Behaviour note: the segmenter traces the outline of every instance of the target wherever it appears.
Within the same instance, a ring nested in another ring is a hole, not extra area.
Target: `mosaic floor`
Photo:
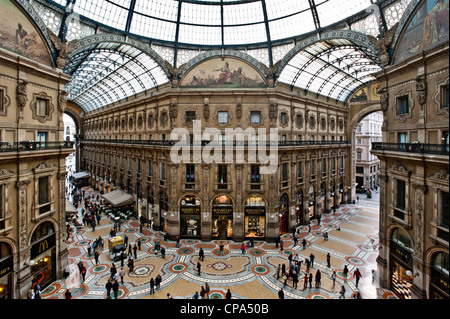
[[[191,298],[207,282],[210,287],[210,298],[223,299],[229,288],[234,299],[277,299],[280,288],[284,291],[285,299],[338,299],[341,285],[346,286],[345,298],[351,298],[359,291],[363,299],[383,299],[396,298],[391,292],[381,289],[371,277],[376,275],[376,266],[378,234],[378,198],[362,199],[354,205],[343,205],[334,215],[330,214],[323,215],[320,225],[312,223],[310,233],[307,226],[300,226],[299,241],[300,245],[294,246],[291,233],[283,235],[284,247],[283,252],[272,243],[256,240],[253,248],[249,248],[242,255],[240,242],[226,241],[203,242],[199,240],[181,240],[179,249],[174,241],[164,242],[162,233],[145,227],[139,232],[139,221],[131,220],[124,223],[117,235],[127,235],[131,244],[140,239],[142,243],[141,248],[137,253],[134,272],[129,273],[126,259],[124,268],[126,272],[124,283],[119,286],[118,299],[166,299],[168,293],[174,298]],[[56,281],[42,291],[42,299],[63,299],[68,285],[73,299],[106,299],[105,285],[110,275],[110,267],[113,262],[110,258],[107,243],[113,223],[103,214],[100,223],[93,232],[91,227],[84,227],[76,232],[68,243],[69,253],[69,263],[74,265],[82,261],[87,270],[85,280],[79,284],[63,280]],[[297,290],[292,287],[292,281],[288,280],[287,285],[283,288],[284,279],[276,280],[276,270],[279,263],[289,265],[288,254],[298,254],[301,261],[309,257],[312,252],[315,256],[314,267],[309,270],[314,276],[319,268],[322,274],[321,286],[317,288],[304,288],[303,281],[307,269],[303,262]],[[95,265],[94,254],[89,255],[87,248],[89,243],[100,236],[104,238],[105,244],[99,259],[99,264]],[[160,273],[162,278],[160,288],[150,295],[149,281]],[[200,276],[197,271],[198,253],[201,247],[205,253]],[[155,254],[154,243],[159,240],[166,251],[164,259],[160,253]],[[353,276],[356,267],[360,270],[362,277],[357,288]],[[333,269],[337,272],[337,279],[334,288],[330,277]],[[344,281],[343,272],[344,264],[349,268],[349,277]],[[225,244],[225,255],[219,256],[219,244]],[[326,253],[331,254],[331,268],[327,267]],[[301,244],[304,237],[308,243],[304,250]],[[325,241],[323,237],[324,232],[328,232],[329,240]],[[115,262],[116,268],[120,271],[120,262]],[[86,188],[89,193],[96,194],[92,189]]]

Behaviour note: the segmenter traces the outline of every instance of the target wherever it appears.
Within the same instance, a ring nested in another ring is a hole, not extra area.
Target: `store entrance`
[[[231,239],[233,236],[233,208],[231,199],[226,195],[219,195],[214,199],[212,207],[212,235],[213,239],[224,240]]]

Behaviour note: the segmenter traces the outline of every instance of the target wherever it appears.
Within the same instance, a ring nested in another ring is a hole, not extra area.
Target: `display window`
[[[265,202],[263,198],[259,196],[253,196],[246,200],[245,204],[244,215],[244,223],[245,237],[252,238],[264,238],[265,234],[265,215],[266,211],[265,206]]]
[[[233,237],[233,205],[230,197],[226,195],[220,195],[215,198],[213,202],[212,209],[212,235],[214,239],[225,240]]]
[[[201,211],[200,200],[194,196],[186,196],[181,199],[180,205],[180,236],[185,237],[200,237],[201,231]]]
[[[13,263],[13,259],[11,247],[5,243],[0,243],[0,300],[8,299],[12,299],[12,285]]]
[[[39,284],[42,290],[44,288],[49,284],[56,279],[56,236],[54,232],[53,224],[49,222],[45,222],[39,225],[33,234],[32,239],[32,243],[30,251],[30,257],[32,261],[31,269],[31,273],[33,277],[32,284],[33,287],[38,284]]]

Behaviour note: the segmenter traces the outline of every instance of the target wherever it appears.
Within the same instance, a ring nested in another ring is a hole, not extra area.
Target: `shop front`
[[[449,253],[440,252],[433,255],[430,274],[430,292],[429,299],[449,299]]]
[[[230,197],[226,195],[219,195],[213,200],[212,209],[212,235],[213,239],[225,240],[233,238],[233,204]]]
[[[13,257],[11,248],[8,244],[0,242],[0,300],[13,299],[12,289],[13,285],[12,286],[13,266]]]
[[[266,208],[265,202],[263,198],[259,196],[252,196],[246,200],[244,210],[244,222],[245,238],[251,238],[264,239],[265,235],[265,220]]]
[[[288,232],[289,212],[289,197],[285,192],[280,198],[279,210],[280,226],[279,230],[281,234]]]
[[[148,224],[151,229],[153,229],[153,217],[155,213],[155,202],[153,190],[149,187],[148,191],[147,192],[147,205],[146,214],[144,214],[144,222]]]
[[[53,226],[50,222],[45,222],[38,226],[38,227],[33,234],[31,242],[30,259],[32,260],[31,273],[33,277],[32,282],[32,286],[39,284],[42,289],[56,280],[56,237]]]
[[[413,282],[413,252],[411,242],[407,233],[401,229],[398,228],[394,230],[391,240],[390,249],[390,262],[391,266],[390,269],[391,290],[401,299],[411,299],[411,289]]]
[[[182,198],[180,204],[180,238],[199,238],[201,234],[201,210],[200,201],[197,197],[188,195]]]

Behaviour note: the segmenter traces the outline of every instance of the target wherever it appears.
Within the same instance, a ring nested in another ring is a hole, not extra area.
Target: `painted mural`
[[[430,46],[449,40],[449,0],[425,0],[423,4],[412,19],[405,32],[396,51],[395,63],[402,61],[411,56],[425,49]]]
[[[259,72],[249,65],[241,60],[229,58],[224,59],[220,58],[214,58],[201,63],[186,74],[181,83],[181,87],[197,87],[220,88],[246,88],[266,87],[266,84]]]
[[[351,103],[365,102],[372,101],[379,101],[380,97],[378,91],[381,87],[381,83],[376,83],[369,85],[362,88],[356,91],[353,95],[350,100]]]
[[[32,24],[22,12],[9,0],[0,0],[0,47],[4,49],[48,65],[52,66],[51,58],[47,49],[45,43]]]

